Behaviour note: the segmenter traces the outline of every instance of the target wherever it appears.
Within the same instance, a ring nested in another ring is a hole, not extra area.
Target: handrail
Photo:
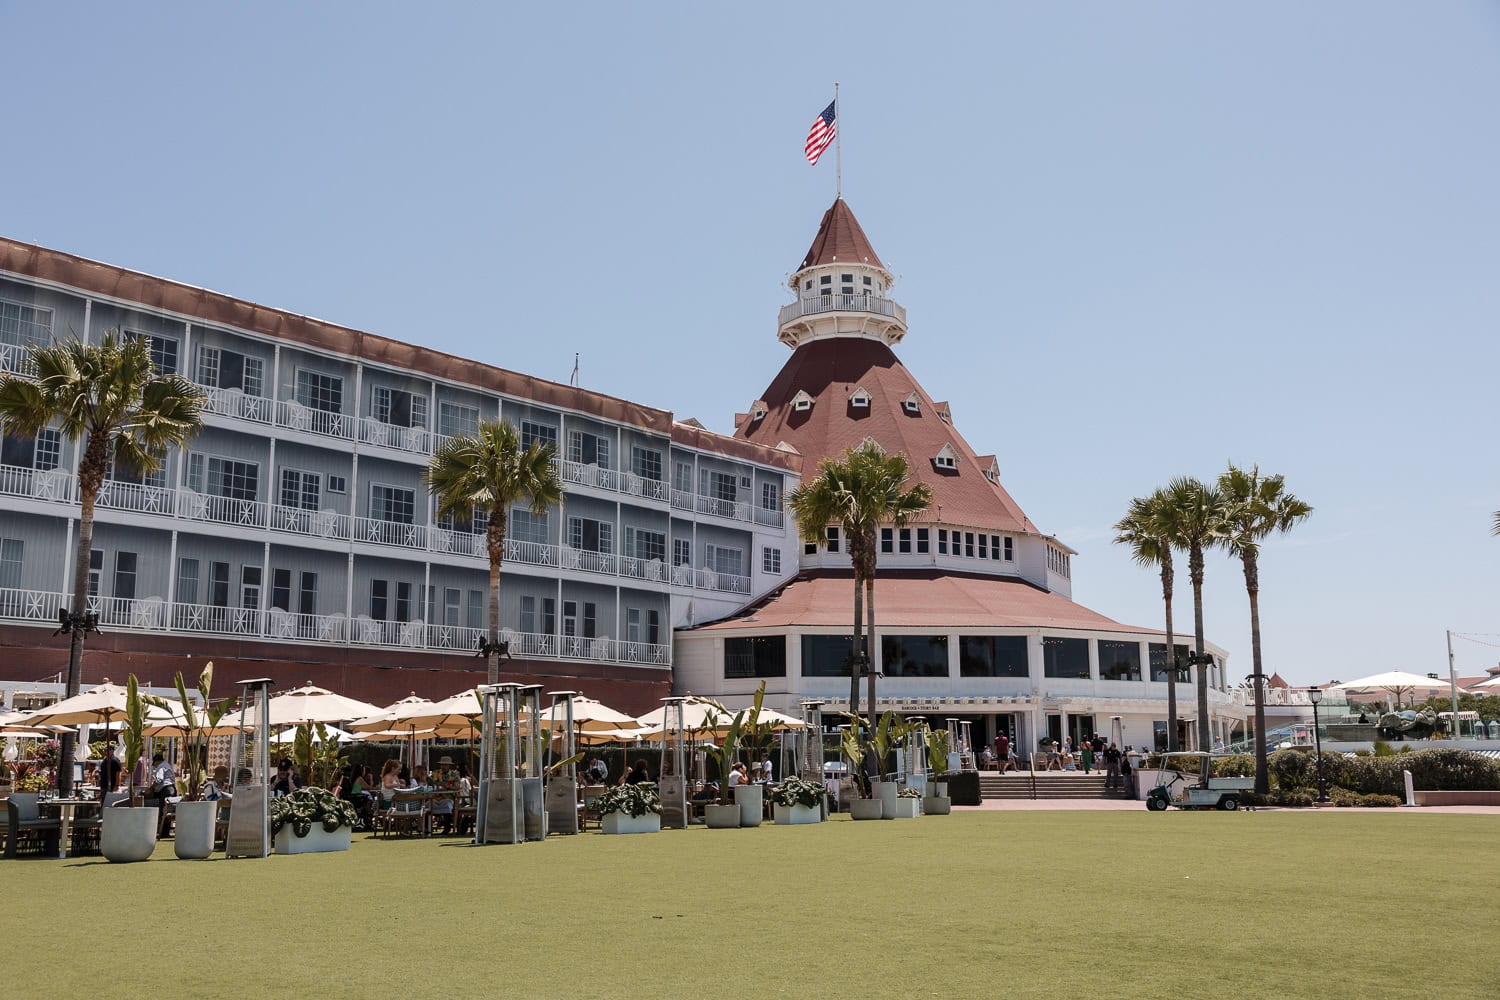
[[[779,313],[778,324],[784,324],[799,317],[832,312],[853,312],[870,313],[896,318],[901,324],[906,324],[906,309],[893,300],[878,295],[865,293],[853,294],[840,293],[805,297],[782,307]]]

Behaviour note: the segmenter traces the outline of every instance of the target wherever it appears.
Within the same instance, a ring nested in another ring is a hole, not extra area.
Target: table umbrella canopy
[[[27,720],[28,713],[18,712],[6,712],[0,711],[0,733],[25,736],[50,736],[62,731],[67,727],[53,726],[41,726],[30,724]]]
[[[107,681],[73,697],[25,714],[21,721],[25,725],[73,726],[78,725],[109,725],[122,721],[126,713],[127,690],[124,686],[112,684]],[[179,721],[175,712],[148,705],[146,709],[147,724]]]
[[[409,728],[428,728],[414,724],[414,720],[425,719],[433,714],[436,704],[429,699],[412,694],[378,712],[351,723],[349,728],[355,732],[373,732]]]
[[[324,729],[332,742],[339,745],[343,745],[353,742],[356,738],[354,734],[330,725],[324,724]],[[272,743],[295,743],[299,727],[294,726],[277,733],[272,733],[270,738]],[[311,730],[311,740],[319,745],[323,742],[316,727]]]
[[[722,728],[730,721],[735,713],[717,701],[689,696],[683,701],[683,716],[685,729],[690,733],[701,733],[711,731],[711,719],[716,719],[715,724]],[[667,716],[667,705],[639,717],[635,720],[643,729],[659,731],[665,727]]]
[[[1450,681],[1399,670],[1392,670],[1334,685],[1333,688],[1341,691],[1379,689],[1387,690],[1398,696],[1402,690],[1450,689]]]
[[[805,728],[805,723],[800,719],[770,709],[762,708],[757,721],[762,724],[770,724],[773,731],[780,731]]]
[[[268,708],[268,720],[272,728],[321,722],[334,723],[366,718],[380,713],[379,707],[355,699],[344,697],[312,684],[271,697]],[[248,722],[253,713],[246,713]]]
[[[600,729],[579,731],[575,737],[576,743],[583,746],[596,746],[611,743],[625,743],[646,740],[656,741],[659,737],[659,731],[652,730],[639,729]]]
[[[611,708],[596,700],[581,696],[576,696],[571,699],[573,707],[573,717],[575,730],[582,732],[629,730],[640,728],[640,724],[635,718]],[[554,717],[559,728],[566,724],[566,706],[560,701],[553,707],[544,708],[544,726],[551,728]]]
[[[419,742],[442,738],[449,738],[449,734],[433,729],[392,729],[388,730],[360,732],[352,735],[351,740],[359,742],[379,743],[390,742]]]

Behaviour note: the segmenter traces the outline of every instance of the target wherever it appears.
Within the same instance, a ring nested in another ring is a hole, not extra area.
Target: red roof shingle
[[[825,213],[811,246],[797,270],[819,265],[835,263],[863,263],[886,269],[844,199],[839,198]]]

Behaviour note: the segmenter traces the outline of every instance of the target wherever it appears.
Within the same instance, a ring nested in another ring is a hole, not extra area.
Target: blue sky
[[[1231,459],[1281,473],[1317,514],[1264,552],[1262,612],[1267,669],[1307,683],[1394,668],[1446,671],[1443,629],[1496,634],[1500,542],[1486,533],[1500,496],[1493,395],[1499,356],[1500,5],[1483,3],[995,4],[515,5],[49,5],[0,1],[9,82],[0,168],[0,233],[564,381],[579,351],[584,385],[663,407],[723,431],[787,358],[774,332],[785,283],[833,195],[833,160],[809,168],[800,153],[807,127],[840,81],[845,196],[894,273],[912,324],[900,355],[980,452],[998,452],[1004,482],[1037,524],[1075,546],[1075,598],[1121,621],[1159,626],[1158,583],[1109,540],[1127,500],[1179,474],[1214,475]],[[1212,556],[1205,589],[1208,635],[1232,651],[1231,675],[1250,670],[1246,598],[1237,565]],[[1500,648],[1459,640],[1462,674],[1500,662]],[[1184,585],[1176,615],[1192,618]]]

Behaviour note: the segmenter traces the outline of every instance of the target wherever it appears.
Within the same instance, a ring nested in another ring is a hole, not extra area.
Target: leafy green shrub
[[[1399,807],[1403,804],[1403,800],[1396,796],[1375,794],[1359,796],[1355,804],[1360,807]]]
[[[1300,808],[1311,807],[1317,798],[1314,791],[1302,788],[1292,788],[1290,789],[1279,789],[1271,795],[1272,803],[1278,806],[1293,808]]]
[[[1373,756],[1380,757],[1394,756],[1397,752],[1389,743],[1383,740],[1376,740],[1373,745]]]
[[[1329,793],[1330,799],[1336,807],[1345,808],[1356,806],[1361,798],[1359,794],[1346,788],[1332,788]]]
[[[1432,749],[1346,760],[1347,779],[1339,782],[1357,793],[1393,796],[1404,801],[1405,788],[1403,770],[1412,771],[1414,788],[1425,790],[1500,790],[1500,763],[1470,751],[1447,749]]]
[[[1252,790],[1244,790],[1237,793],[1240,805],[1248,808],[1269,806],[1274,804],[1272,796],[1260,794]]]
[[[1250,754],[1237,754],[1222,758],[1214,762],[1213,772],[1216,777],[1253,777],[1255,772],[1255,757]]]
[[[313,823],[319,823],[325,832],[332,833],[343,826],[354,827],[358,821],[358,815],[353,803],[335,798],[326,788],[308,787],[293,792],[289,795],[270,800],[271,831],[274,837],[285,826],[290,825],[296,837],[305,837],[310,833]]]
[[[658,793],[651,785],[644,783],[637,783],[612,786],[594,800],[601,815],[620,812],[632,817],[640,817],[651,813],[660,814],[661,804]]]
[[[773,803],[787,807],[795,806],[818,807],[826,793],[826,788],[823,784],[804,780],[796,776],[790,776],[770,789],[770,797]]]

